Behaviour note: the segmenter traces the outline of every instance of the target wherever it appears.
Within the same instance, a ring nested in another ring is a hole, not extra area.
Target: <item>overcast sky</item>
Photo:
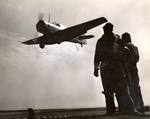
[[[126,31],[130,33],[134,44],[139,47],[140,55],[140,60],[138,65],[141,83],[140,83],[145,104],[150,106],[150,96],[149,94],[150,90],[149,86],[150,82],[149,75],[150,77],[150,52],[149,54],[150,48],[149,46],[150,42],[150,4],[149,0],[91,0],[52,0],[1,0],[0,3],[0,77],[0,110],[7,109],[25,109],[29,107],[38,109],[41,108],[70,108],[93,107],[98,107],[105,106],[103,93],[101,95],[102,88],[100,78],[94,78],[93,73],[93,61],[96,41],[102,34],[102,25],[87,32],[96,36],[95,38],[89,40],[87,45],[78,51],[75,45],[70,43],[63,43],[59,45],[46,46],[45,50],[41,50],[38,46],[27,46],[19,43],[34,37],[36,32],[35,25],[38,19],[38,13],[44,13],[45,15],[44,19],[47,20],[50,11],[51,17],[51,22],[56,21],[67,26],[71,26],[100,17],[105,17],[114,24],[114,32],[120,35]]]

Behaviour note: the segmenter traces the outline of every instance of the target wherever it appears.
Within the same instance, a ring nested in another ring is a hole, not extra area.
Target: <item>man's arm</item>
[[[99,75],[98,70],[99,72],[100,67],[99,69],[99,65],[101,60],[101,47],[100,38],[97,42],[95,51],[94,64],[94,76],[98,77]]]

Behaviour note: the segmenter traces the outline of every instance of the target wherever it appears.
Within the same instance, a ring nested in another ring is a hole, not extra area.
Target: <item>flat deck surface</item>
[[[43,109],[33,110],[33,114],[35,117],[35,119],[150,119],[150,108],[148,105],[145,109],[145,114],[144,116],[126,115],[104,115],[105,111],[105,108],[91,108],[73,109]],[[4,111],[0,111],[0,119],[30,119],[29,116],[29,114],[27,110],[6,110]]]

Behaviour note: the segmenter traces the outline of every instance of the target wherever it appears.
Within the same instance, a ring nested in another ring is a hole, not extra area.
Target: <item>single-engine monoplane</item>
[[[54,22],[55,23],[50,23],[50,15],[49,18],[48,22],[44,20],[39,18],[39,19],[36,25],[36,30],[43,35],[40,36],[27,41],[22,42],[23,44],[30,45],[34,45],[38,44],[40,48],[44,49],[45,45],[59,44],[66,41],[69,42],[77,43],[81,44],[82,47],[83,45],[87,44],[86,38],[87,39],[89,39],[94,37],[94,35],[84,35],[88,32],[87,31],[104,23],[107,22],[107,19],[103,17],[102,17],[79,24],[74,26],[68,27],[68,28],[61,24]]]

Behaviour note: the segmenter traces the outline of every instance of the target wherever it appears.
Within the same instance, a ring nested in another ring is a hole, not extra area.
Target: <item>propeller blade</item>
[[[44,16],[43,12],[42,14],[41,12],[38,16],[38,20],[43,20]]]
[[[39,35],[40,34],[36,31],[34,34],[34,37],[38,37]]]
[[[49,11],[48,22],[49,24],[50,22],[50,13]]]

